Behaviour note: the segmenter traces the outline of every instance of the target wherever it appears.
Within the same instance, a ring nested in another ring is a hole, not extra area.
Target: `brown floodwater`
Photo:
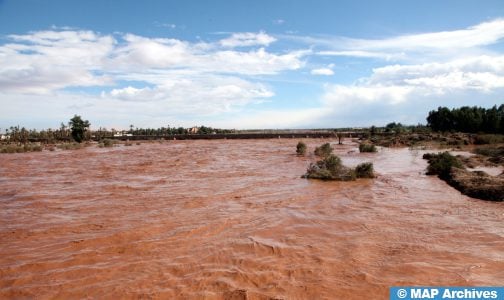
[[[54,298],[257,299],[386,299],[390,285],[501,285],[504,280],[504,204],[477,200],[464,196],[437,178],[424,175],[426,163],[422,158],[422,151],[404,149],[382,149],[377,153],[358,154],[357,144],[333,145],[345,164],[352,166],[365,161],[372,161],[379,177],[351,182],[326,182],[299,178],[315,156],[297,157],[294,152],[297,140],[277,139],[273,140],[221,140],[175,141],[109,148],[88,147],[82,150],[0,155],[0,298]],[[306,139],[310,152],[321,143],[334,140]]]

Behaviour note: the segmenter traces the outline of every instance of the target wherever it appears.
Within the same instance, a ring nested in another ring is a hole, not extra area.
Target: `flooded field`
[[[112,148],[89,147],[83,150],[0,155],[0,298],[92,298],[271,299],[339,299],[388,298],[388,287],[396,285],[502,285],[504,277],[504,203],[489,202],[467,198],[437,178],[424,175],[426,164],[420,151],[405,149],[382,149],[377,153],[359,154],[356,144],[333,145],[345,164],[352,166],[364,161],[373,161],[378,178],[346,182],[324,182],[299,178],[315,156],[297,157],[295,151],[297,139],[257,140],[173,141]],[[311,154],[315,146],[330,140],[306,139]]]

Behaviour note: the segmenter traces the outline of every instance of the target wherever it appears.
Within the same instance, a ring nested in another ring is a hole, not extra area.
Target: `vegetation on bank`
[[[504,165],[504,146],[482,146],[474,149],[473,152],[478,155],[481,155],[487,157],[488,161],[491,163],[500,165]]]
[[[51,144],[74,141],[81,142],[93,139],[99,141],[107,138],[111,139],[118,136],[149,136],[166,136],[197,134],[201,135],[212,134],[222,134],[235,133],[235,130],[220,129],[204,126],[189,128],[177,127],[169,127],[171,126],[156,128],[136,128],[131,124],[129,130],[117,130],[113,128],[109,129],[100,126],[97,130],[91,130],[89,120],[83,120],[80,115],[75,115],[67,124],[62,123],[58,129],[49,128],[44,130],[28,129],[24,127],[16,126],[12,126],[0,132],[2,139],[0,143],[11,144],[24,144],[35,141],[45,144]]]
[[[441,153],[436,154],[432,153],[427,153],[423,155],[423,158],[428,160],[429,164],[427,170],[427,175],[438,175],[442,179],[446,180],[450,178],[450,175],[452,168],[457,168],[464,169],[462,163],[454,156],[446,151]]]
[[[499,201],[504,201],[504,176],[491,176],[481,171],[470,171],[466,170],[461,161],[456,157],[447,152],[434,154],[432,153],[424,154],[423,158],[428,160],[429,164],[427,170],[427,175],[436,175],[458,190],[462,193],[471,197],[484,200]]]
[[[23,144],[19,145],[15,144],[10,144],[0,145],[0,153],[18,153],[33,152],[37,152],[42,151],[42,146],[38,144],[33,144],[27,143],[29,144]]]

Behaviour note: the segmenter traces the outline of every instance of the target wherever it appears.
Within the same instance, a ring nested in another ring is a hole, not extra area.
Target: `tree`
[[[375,135],[377,131],[375,126],[373,126],[375,125],[371,126],[370,131],[370,135],[373,136]]]
[[[344,139],[344,134],[341,132],[339,132],[336,134],[338,139],[338,144],[341,145],[342,143],[343,137]]]
[[[451,110],[445,107],[439,107],[437,111],[431,111],[427,118],[428,126],[434,131],[456,131],[476,133],[478,132],[495,133],[503,133],[504,129],[502,126],[504,119],[504,107],[502,104],[500,107],[494,106],[489,109],[473,106],[475,107],[470,107],[466,106],[452,109]]]
[[[84,140],[85,136],[85,132],[89,129],[90,125],[89,121],[87,120],[82,120],[81,116],[75,115],[74,116],[70,121],[71,133],[71,134],[73,138],[76,142],[80,143]]]

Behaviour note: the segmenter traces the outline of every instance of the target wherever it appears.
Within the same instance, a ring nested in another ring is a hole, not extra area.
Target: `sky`
[[[195,1],[25,0],[0,0],[0,131],[15,125],[38,129],[57,128],[76,114],[90,121],[92,128],[167,127],[210,126],[220,128],[252,129],[319,128],[382,126],[392,121],[406,124],[424,124],[428,112],[440,106],[457,107],[466,105],[488,107],[504,103],[504,2],[500,0],[464,1],[403,1],[358,1],[234,0]]]

